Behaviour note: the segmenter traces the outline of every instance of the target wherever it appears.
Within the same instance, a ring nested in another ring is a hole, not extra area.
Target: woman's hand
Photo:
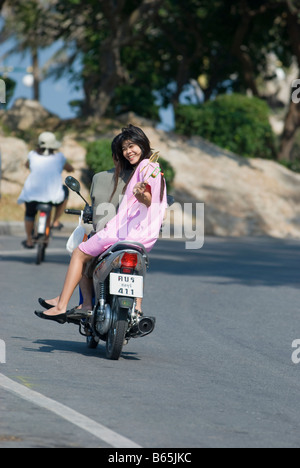
[[[133,192],[135,196],[138,195],[144,194],[146,190],[147,184],[144,182],[138,182],[134,187]]]
[[[147,208],[151,206],[152,198],[150,186],[144,182],[139,182],[134,186],[133,193],[138,201],[143,204],[147,206]]]

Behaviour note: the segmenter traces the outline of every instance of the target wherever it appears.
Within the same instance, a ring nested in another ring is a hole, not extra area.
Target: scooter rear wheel
[[[36,260],[36,264],[39,265],[45,260],[45,251],[46,247],[45,244],[39,243],[37,247],[37,253]]]
[[[107,334],[106,349],[106,355],[108,359],[114,360],[118,360],[122,352],[124,342],[126,333],[128,328],[128,310],[123,308],[119,307],[117,300],[115,300],[113,306],[113,319],[111,327]]]

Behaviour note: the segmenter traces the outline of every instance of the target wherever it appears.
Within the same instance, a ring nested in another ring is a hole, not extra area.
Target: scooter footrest
[[[68,311],[67,312],[67,318],[70,319],[79,320],[88,318],[92,316],[93,315],[93,311],[85,309],[77,309],[75,308]]]

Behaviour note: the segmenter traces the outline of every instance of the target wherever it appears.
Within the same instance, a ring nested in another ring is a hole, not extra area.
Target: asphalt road
[[[52,239],[46,263],[40,266],[35,266],[32,251],[26,251],[20,245],[21,238],[0,236],[0,276],[1,280],[0,339],[6,343],[6,363],[0,364],[0,447],[120,447],[125,439],[133,446],[157,448],[226,447],[300,447],[300,364],[292,363],[292,343],[300,337],[300,291],[299,242],[291,240],[207,238],[201,251],[185,250],[185,242],[159,241],[151,254],[151,267],[147,279],[144,312],[157,317],[157,328],[151,336],[129,341],[119,361],[106,360],[104,345],[90,351],[74,325],[60,325],[38,319],[33,312],[39,308],[36,298],[54,296],[60,291],[69,258],[64,249],[65,241],[63,237]],[[70,305],[77,305],[76,292]]]

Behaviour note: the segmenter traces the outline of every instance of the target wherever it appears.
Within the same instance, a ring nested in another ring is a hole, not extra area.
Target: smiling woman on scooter
[[[81,244],[73,253],[59,300],[57,305],[46,312],[34,312],[38,317],[49,320],[53,320],[62,324],[67,321],[67,309],[68,303],[76,287],[81,279],[84,265],[93,258],[98,256],[118,241],[128,241],[141,242],[149,253],[157,241],[167,205],[166,184],[158,163],[154,163],[149,160],[152,154],[149,140],[143,131],[137,127],[131,125],[123,129],[117,144],[116,187],[118,182],[118,175],[129,164],[134,170],[124,189],[124,196],[116,216],[108,222],[105,228],[97,233],[87,241]]]

